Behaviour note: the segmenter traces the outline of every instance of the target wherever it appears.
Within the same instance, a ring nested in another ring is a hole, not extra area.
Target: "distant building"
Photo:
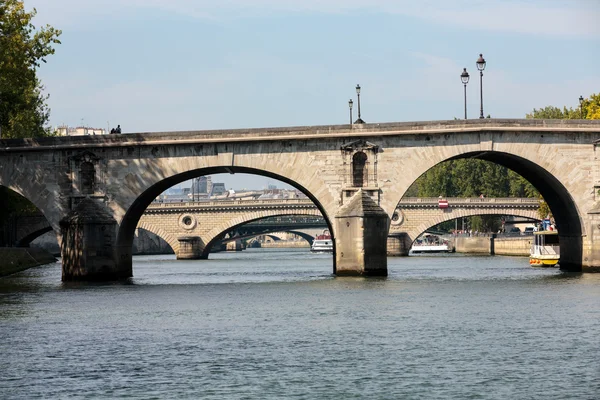
[[[191,191],[195,194],[204,194],[206,195],[211,192],[212,188],[212,180],[211,176],[203,176],[196,178],[192,181],[192,186]]]
[[[106,130],[101,128],[83,127],[85,126],[74,127],[70,127],[66,125],[56,127],[56,132],[58,136],[74,136],[97,135],[103,135],[107,134]]]
[[[210,194],[212,196],[220,195],[226,193],[227,191],[224,183],[213,183],[212,186]]]

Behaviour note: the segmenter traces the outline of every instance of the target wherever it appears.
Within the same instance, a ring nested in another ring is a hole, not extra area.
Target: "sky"
[[[361,118],[368,122],[393,122],[464,118],[464,90],[459,76],[465,66],[471,77],[467,87],[468,118],[479,117],[480,77],[475,64],[481,52],[487,62],[483,77],[484,114],[497,118],[523,118],[527,112],[549,105],[577,107],[579,97],[600,92],[600,0],[132,0],[24,0],[26,9],[36,8],[38,13],[33,22],[37,27],[49,24],[62,31],[61,43],[38,72],[49,98],[52,125],[87,126],[105,128],[120,124],[124,132],[137,132],[341,124],[349,122],[348,100],[353,98],[356,119],[356,84],[361,86]],[[274,182],[261,177],[250,179],[229,174],[228,187],[251,183],[260,188]]]

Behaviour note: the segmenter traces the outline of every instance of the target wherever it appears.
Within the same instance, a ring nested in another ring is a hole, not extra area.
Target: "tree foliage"
[[[0,137],[5,138],[14,138],[35,137],[48,135],[50,131],[46,128],[49,118],[49,109],[46,103],[47,97],[43,93],[43,87],[37,76],[37,70],[46,57],[54,53],[53,45],[59,44],[60,31],[48,25],[38,30],[31,22],[37,11],[26,12],[22,0],[0,0]],[[11,226],[10,222],[11,218],[36,211],[35,205],[6,187],[0,187],[0,241],[6,242],[7,238],[6,230]]]
[[[0,5],[0,126],[2,137],[9,138],[34,137],[47,135],[49,131],[46,127],[49,117],[49,110],[46,103],[47,97],[43,93],[43,87],[37,76],[37,70],[41,63],[46,61],[46,57],[54,53],[53,45],[60,43],[58,38],[62,32],[48,25],[38,30],[32,25],[32,20],[37,11],[26,12],[22,0],[1,0]]]
[[[531,119],[585,119],[596,120],[600,119],[600,93],[598,94],[591,94],[589,98],[584,98],[578,107],[574,108],[568,108],[564,105],[562,109],[554,106],[549,106],[539,109],[535,109],[530,113],[526,114],[526,118]]]

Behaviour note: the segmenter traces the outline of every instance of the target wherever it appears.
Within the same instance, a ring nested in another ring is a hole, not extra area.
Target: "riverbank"
[[[501,255],[512,256],[529,256],[532,242],[533,236],[499,237],[480,237],[475,236],[471,237],[456,237],[454,240],[456,253],[481,254]]]
[[[10,275],[37,266],[56,262],[56,258],[46,251],[38,248],[0,248],[0,277]]]

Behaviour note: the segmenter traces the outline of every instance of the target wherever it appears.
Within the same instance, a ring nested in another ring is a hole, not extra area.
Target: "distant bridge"
[[[167,242],[176,254],[180,254],[181,240],[187,245],[190,237],[196,237],[193,254],[198,258],[206,258],[214,244],[225,239],[225,241],[282,231],[295,232],[311,243],[313,238],[298,231],[305,228],[328,227],[318,209],[310,199],[289,199],[233,200],[224,199],[215,201],[181,202],[152,202],[139,220],[138,227],[153,233]],[[447,198],[448,208],[440,208],[438,198],[403,198],[392,216],[389,236],[393,238],[406,237],[415,238],[430,228],[443,222],[457,218],[479,215],[510,215],[536,219],[539,203],[538,199],[522,198]],[[21,245],[26,245],[37,236],[50,230],[50,226],[39,215],[28,219],[24,217],[19,224],[19,235],[16,241]],[[405,246],[411,247],[407,242],[401,250],[392,250],[388,238],[388,253],[394,255],[403,255]]]

